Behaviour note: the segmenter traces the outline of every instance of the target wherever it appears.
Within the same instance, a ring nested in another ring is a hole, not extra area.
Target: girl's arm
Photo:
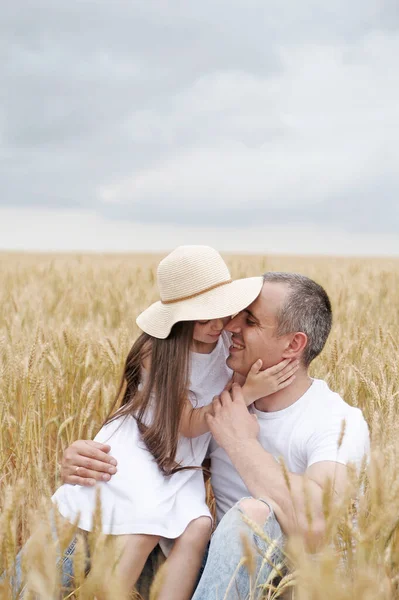
[[[197,437],[210,431],[206,420],[206,414],[213,414],[213,402],[201,408],[194,408],[188,399],[184,406],[179,429],[181,435],[188,438],[192,438]]]

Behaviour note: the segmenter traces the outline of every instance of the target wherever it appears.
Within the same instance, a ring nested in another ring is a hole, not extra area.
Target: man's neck
[[[300,369],[296,374],[296,379],[288,387],[283,389],[263,398],[258,399],[255,403],[255,408],[260,411],[265,412],[275,412],[281,410],[290,406],[300,399],[310,387],[312,383],[312,380],[305,369]]]

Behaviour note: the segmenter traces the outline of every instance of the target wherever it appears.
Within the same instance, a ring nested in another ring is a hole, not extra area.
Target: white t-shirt
[[[367,425],[360,409],[350,406],[336,393],[330,390],[324,381],[315,379],[306,393],[292,405],[285,409],[273,412],[262,412],[254,408],[250,409],[257,415],[260,428],[259,440],[263,448],[277,459],[282,458],[290,472],[302,475],[312,464],[322,461],[332,461],[343,464],[351,463],[360,464],[365,454],[369,454],[369,434]],[[211,480],[216,502],[218,522],[230,508],[243,497],[251,495],[225,451],[212,440],[209,455],[211,459]],[[342,429],[342,420],[346,422],[345,435],[338,450],[338,443]]]

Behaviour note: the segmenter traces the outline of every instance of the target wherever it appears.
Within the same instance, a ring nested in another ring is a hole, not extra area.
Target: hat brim
[[[161,339],[167,338],[174,324],[181,321],[187,321],[208,320],[226,317],[236,314],[251,304],[258,297],[263,285],[263,277],[253,277],[233,281],[192,298],[171,304],[164,304],[160,301],[153,304],[139,315],[136,320],[137,325],[145,332],[154,337]]]

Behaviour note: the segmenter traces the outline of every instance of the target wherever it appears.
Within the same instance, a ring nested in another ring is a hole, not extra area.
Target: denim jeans
[[[278,574],[274,571],[274,566],[280,565],[280,573],[283,568],[284,560],[283,546],[284,537],[279,524],[270,505],[266,501],[260,500],[268,506],[270,513],[263,526],[262,536],[255,532],[243,519],[243,513],[239,502],[225,514],[216,529],[212,537],[206,562],[201,578],[194,594],[192,600],[245,600],[250,597],[257,600],[261,598],[264,584]],[[242,563],[244,552],[242,539],[245,535],[253,552],[253,566],[251,574],[246,565]]]
[[[66,595],[73,587],[74,580],[73,565],[73,557],[78,538],[75,535],[71,540],[69,545],[61,557],[59,549],[57,556],[57,564],[60,570],[62,588]],[[22,563],[24,551],[23,547],[16,557],[15,572],[11,579],[12,590],[15,598],[23,598],[26,590],[22,583]],[[57,530],[55,524],[54,516],[51,512],[50,516],[51,530],[54,540],[54,541],[58,542],[57,535]]]

